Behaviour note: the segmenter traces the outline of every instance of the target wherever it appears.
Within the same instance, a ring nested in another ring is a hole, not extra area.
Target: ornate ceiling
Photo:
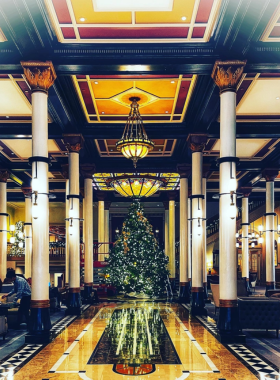
[[[147,42],[151,43],[174,42],[208,42],[220,6],[221,0],[186,0],[139,1],[136,8],[132,2],[128,2],[123,6],[119,6],[115,0],[44,0],[59,42],[66,43],[97,43],[110,42],[119,43],[123,42],[128,43],[132,42],[136,43]]]

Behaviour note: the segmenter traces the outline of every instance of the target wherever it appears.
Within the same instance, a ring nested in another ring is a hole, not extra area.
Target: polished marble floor
[[[140,379],[183,380],[224,379],[228,380],[237,379],[257,379],[255,375],[225,347],[219,343],[211,333],[195,318],[190,317],[188,311],[178,304],[158,303],[139,303],[134,302],[123,304],[101,304],[97,306],[92,306],[63,331],[54,341],[43,348],[13,376],[6,377],[10,380],[44,380],[48,379],[61,380],[92,380],[135,379],[135,374]],[[160,339],[164,331],[167,331],[171,344],[178,358],[178,362],[174,364],[165,364],[165,358],[160,355]],[[112,337],[112,354],[106,355],[107,345],[102,355],[103,344],[101,338],[106,332]],[[98,351],[98,364],[92,364],[91,358]],[[153,322],[160,324],[158,329],[153,329]],[[114,360],[119,356],[120,369]],[[149,369],[153,371],[146,374]]]

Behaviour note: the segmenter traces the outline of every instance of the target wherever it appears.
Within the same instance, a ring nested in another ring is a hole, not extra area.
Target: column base
[[[67,310],[65,311],[65,315],[80,315],[81,313],[81,304],[82,306],[81,299],[80,288],[70,288],[69,291],[68,298],[69,296]]]
[[[85,304],[92,304],[94,301],[94,297],[92,295],[93,291],[92,286],[92,284],[88,285],[84,285],[84,289],[82,299],[82,303]]]
[[[207,317],[207,311],[205,308],[205,303],[204,298],[203,287],[192,287],[191,304],[191,314],[194,315],[206,315]]]
[[[208,297],[208,295],[207,282],[204,282],[203,284],[203,288],[204,300],[205,304],[210,304],[211,302],[211,301]]]
[[[217,326],[219,331],[217,337],[218,340],[223,343],[244,343],[246,340],[246,336],[239,332],[239,318],[237,300],[220,300],[219,317]]]
[[[275,289],[275,282],[266,282],[266,289],[265,296],[267,296],[267,290],[271,290]]]
[[[49,343],[52,339],[50,331],[51,327],[50,314],[50,308],[45,306],[49,304],[49,299],[45,301],[36,301],[39,306],[40,302],[44,307],[32,308],[32,300],[31,303],[31,312],[29,324],[29,333],[25,337],[25,343]]]
[[[190,301],[189,287],[189,283],[187,282],[180,282],[179,286],[179,297],[178,301],[182,303],[189,303]]]

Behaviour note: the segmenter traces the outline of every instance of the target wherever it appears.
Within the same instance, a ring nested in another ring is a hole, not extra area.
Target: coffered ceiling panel
[[[182,122],[192,93],[196,82],[197,77],[192,75],[184,76],[183,75],[165,76],[155,75],[128,77],[124,75],[114,76],[80,76],[73,76],[73,81],[87,120],[90,123],[100,123],[109,121],[113,123],[123,123],[127,119],[130,109],[131,102],[130,98],[135,97],[140,98],[139,103],[139,110],[143,120],[153,123],[160,122]]]
[[[273,151],[275,146],[279,141],[279,139],[236,139],[236,156],[240,158],[240,160],[244,161],[249,160],[257,161],[261,161]],[[220,139],[209,139],[205,147],[204,151],[204,155],[219,156],[220,150]]]
[[[278,6],[275,11],[261,38],[261,41],[266,42],[280,42],[280,4],[279,2]]]
[[[154,1],[144,0],[138,2],[109,0],[44,0],[59,41],[63,43],[70,43],[125,42],[205,42],[209,40],[214,23],[215,23],[221,0],[152,0]]]
[[[176,140],[172,139],[156,139],[152,141],[154,142],[154,149],[150,152],[148,154],[149,157],[161,157],[163,156],[168,157],[172,156],[176,144]],[[121,152],[117,151],[116,142],[119,140],[113,139],[98,140],[100,139],[96,140],[95,141],[100,157],[123,157]]]
[[[7,39],[3,32],[1,28],[0,29],[0,42],[4,42],[8,40]]]
[[[258,120],[262,121],[266,120],[271,121],[280,121],[280,74],[274,73],[276,74],[261,74],[253,75],[247,74],[243,80],[237,92],[237,121],[247,121]]]

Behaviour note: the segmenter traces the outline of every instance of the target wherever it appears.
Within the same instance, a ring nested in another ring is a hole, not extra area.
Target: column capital
[[[53,85],[55,80],[57,76],[54,69],[52,62],[48,61],[44,62],[36,61],[20,61],[23,68],[25,77],[28,83],[31,88],[32,92],[39,91],[47,93],[49,88]]]
[[[243,194],[244,199],[245,198],[248,198],[250,195],[252,191],[252,187],[248,187],[250,186],[246,187],[242,187],[238,188],[238,192]]]
[[[31,198],[32,194],[32,190],[31,186],[26,185],[28,184],[23,184],[21,188],[22,191],[26,199],[27,198]]]
[[[210,175],[213,172],[209,169],[211,168],[211,164],[205,164],[204,162],[202,170],[202,177],[208,179]]]
[[[105,201],[104,204],[104,210],[109,210],[111,203],[111,201]]]
[[[61,164],[61,169],[62,169],[61,173],[64,178],[65,179],[69,179],[69,165],[68,163],[66,164]]]
[[[274,168],[267,168],[262,171],[262,177],[265,178],[266,181],[273,182],[278,175],[279,171],[278,169]]]
[[[96,171],[96,168],[94,164],[89,163],[85,163],[80,166],[80,171],[84,179],[90,179],[92,180],[93,175]]]
[[[105,191],[96,191],[96,196],[99,202],[100,201],[105,201],[105,200],[107,197],[107,195]]]
[[[177,171],[180,175],[180,178],[189,178],[189,177],[191,174],[191,169],[192,171],[191,165],[186,163],[181,163],[183,164],[178,164],[177,167]]]
[[[167,196],[170,202],[171,201],[175,201],[177,197],[177,193],[178,195],[177,191],[167,191]]]
[[[165,210],[169,210],[169,201],[164,201],[161,203],[163,203]]]
[[[6,183],[10,176],[10,172],[6,169],[0,169],[0,182],[4,183],[2,182],[5,182]]]
[[[197,152],[202,152],[208,140],[208,136],[204,134],[190,134],[187,139],[189,146],[192,151],[192,153]]]
[[[220,90],[220,94],[227,91],[236,92],[237,87],[240,81],[243,71],[245,65],[247,61],[231,60],[233,61],[217,61],[215,62],[211,76],[216,84]]]
[[[83,148],[84,140],[82,134],[64,134],[63,137],[63,141],[69,153],[79,153],[82,148]]]

